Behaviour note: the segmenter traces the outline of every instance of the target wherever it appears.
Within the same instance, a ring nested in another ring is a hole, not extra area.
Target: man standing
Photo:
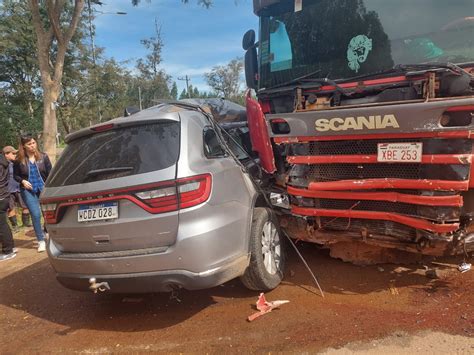
[[[22,208],[22,225],[25,227],[30,227],[31,225],[29,212],[25,204],[22,199],[20,192],[20,188],[19,184],[13,177],[13,163],[16,159],[16,155],[18,151],[12,146],[5,146],[3,149],[3,153],[5,157],[9,162],[9,184],[10,200],[9,205],[8,218],[14,231],[17,229],[18,225],[16,214],[16,207],[19,206]]]
[[[9,226],[7,220],[7,213],[9,206],[9,201],[10,193],[8,189],[9,177],[9,163],[3,154],[0,154],[0,240],[2,244],[2,252],[0,255],[0,261],[10,260],[17,256],[13,249],[14,243],[12,234]]]

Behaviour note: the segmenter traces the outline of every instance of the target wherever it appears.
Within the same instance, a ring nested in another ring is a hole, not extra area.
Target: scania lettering
[[[280,196],[275,208],[280,211],[280,223],[290,237],[317,243],[330,249],[333,256],[360,263],[397,260],[402,253],[415,258],[421,255],[455,255],[474,252],[474,168],[472,164],[474,121],[474,0],[462,0],[458,2],[409,0],[390,1],[314,0],[253,0],[254,13],[259,17],[259,31],[248,30],[241,41],[245,52],[245,75],[248,88],[247,113],[251,141],[273,193]]]
[[[381,129],[389,127],[399,128],[398,123],[394,115],[388,115],[382,116],[379,115],[375,116],[370,116],[367,118],[362,116],[358,117],[348,117],[344,119],[340,118],[324,119],[319,119],[315,121],[315,126],[317,131],[323,132],[331,130],[334,131],[357,130],[361,130],[365,128],[373,130],[376,129]]]

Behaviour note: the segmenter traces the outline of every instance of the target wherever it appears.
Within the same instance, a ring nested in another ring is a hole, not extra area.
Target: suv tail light
[[[44,203],[46,204],[41,204],[41,208],[43,212],[43,216],[47,223],[52,224],[53,224],[57,223],[56,218],[56,214],[57,204],[55,203]]]
[[[70,196],[59,199],[45,199],[41,201],[41,205],[45,221],[49,224],[56,224],[60,218],[58,216],[61,209],[66,206],[84,204],[94,204],[113,200],[128,199],[150,213],[155,214],[174,211],[195,206],[204,202],[210,197],[212,182],[212,178],[210,174],[203,174],[171,181],[157,183],[137,186],[129,188],[98,192],[93,195],[88,195]]]
[[[179,179],[167,186],[164,186],[157,189],[142,191],[134,194],[138,198],[146,204],[154,209],[153,213],[159,213],[172,211],[181,208],[188,208],[199,204],[207,200],[210,194],[211,188],[211,175],[208,174],[204,175],[200,175],[187,178]]]

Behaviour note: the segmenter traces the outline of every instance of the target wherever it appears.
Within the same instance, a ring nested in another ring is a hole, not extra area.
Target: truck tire
[[[250,238],[250,263],[243,276],[241,276],[241,280],[245,287],[252,290],[267,291],[273,289],[278,286],[283,278],[285,265],[285,256],[284,240],[279,228],[278,222],[270,209],[266,208],[255,208],[254,210]]]

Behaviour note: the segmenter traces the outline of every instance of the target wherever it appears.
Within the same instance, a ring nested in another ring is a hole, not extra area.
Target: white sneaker
[[[46,245],[45,241],[41,241],[38,243],[38,247],[37,251],[40,252],[44,252],[46,249]]]
[[[12,259],[16,257],[16,253],[13,252],[9,254],[0,254],[0,261],[4,261]]]

